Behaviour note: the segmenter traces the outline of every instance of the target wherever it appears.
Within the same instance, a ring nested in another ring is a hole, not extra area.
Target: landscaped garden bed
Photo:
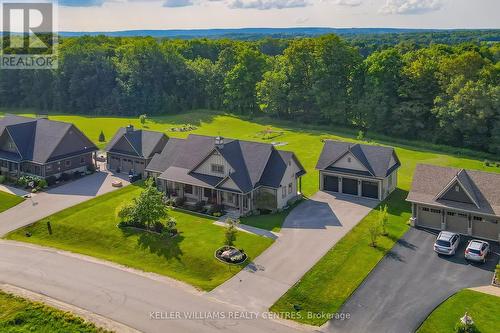
[[[238,249],[232,246],[229,246],[225,245],[216,250],[214,256],[219,260],[224,263],[231,264],[240,264],[246,261],[247,260],[247,256],[245,252],[241,249]]]

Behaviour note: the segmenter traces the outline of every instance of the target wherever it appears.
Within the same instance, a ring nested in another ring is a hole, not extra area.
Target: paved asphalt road
[[[498,261],[498,245],[493,246],[494,253],[490,255],[486,264],[471,264],[466,262],[463,255],[466,241],[463,237],[461,245],[454,257],[439,256],[432,251],[437,232],[422,230],[412,228],[396,245],[393,249],[372,272],[369,276],[342,308],[340,312],[351,313],[351,319],[347,321],[331,321],[322,329],[331,332],[338,332],[403,333],[414,332],[433,310],[437,306],[454,293],[464,288],[487,285],[491,282],[494,266]]]
[[[113,180],[120,178],[125,186],[129,183],[123,175],[116,176],[104,171],[93,174],[38,194],[33,195],[33,197],[6,211],[0,213],[0,236],[4,235],[23,226],[28,225],[57,212],[102,194],[115,190],[117,189],[111,185]]]
[[[182,333],[191,332],[195,333],[230,332],[246,333],[265,332],[296,332],[296,330],[273,321],[261,318],[256,320],[242,319],[186,319],[185,313],[202,315],[206,317],[212,314],[224,314],[227,318],[232,314],[242,314],[241,310],[233,306],[215,301],[190,287],[162,277],[152,278],[130,272],[100,263],[86,260],[51,249],[45,249],[8,241],[0,241],[0,284],[10,284],[36,292],[114,320],[141,331],[149,333],[162,333],[169,332]],[[165,313],[178,312],[181,319],[151,319],[150,312],[161,312],[157,316],[165,318]]]
[[[273,245],[258,257],[253,263],[210,293],[211,296],[225,302],[238,305],[250,311],[265,311],[296,282],[339,240],[376,206],[377,202],[373,200],[343,195],[335,195],[324,192],[317,192],[313,197],[301,204],[289,214],[280,232],[280,236]]]

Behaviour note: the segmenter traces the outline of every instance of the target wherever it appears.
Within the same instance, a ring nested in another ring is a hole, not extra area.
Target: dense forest
[[[454,44],[422,44],[405,41],[393,46],[375,47],[360,47],[359,43],[333,35],[309,38],[279,39],[268,38],[252,41],[196,39],[189,40],[157,39],[149,37],[91,37],[63,38],[59,49],[59,68],[53,71],[7,70],[0,71],[0,107],[33,107],[41,109],[93,115],[115,114],[131,116],[141,114],[155,115],[177,113],[192,109],[218,109],[249,116],[264,114],[278,118],[310,123],[331,124],[355,128],[367,133],[374,132],[400,137],[475,149],[500,154],[500,44],[493,42],[473,42]]]

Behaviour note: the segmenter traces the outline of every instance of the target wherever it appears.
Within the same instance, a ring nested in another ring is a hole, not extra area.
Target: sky
[[[198,29],[221,28],[266,27],[328,27],[341,28],[364,27],[421,28],[500,28],[500,0],[59,0],[58,23],[60,31],[105,31],[159,29]]]

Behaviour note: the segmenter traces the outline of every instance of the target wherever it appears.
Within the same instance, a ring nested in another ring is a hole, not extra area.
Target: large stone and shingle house
[[[0,172],[15,178],[23,175],[33,175],[45,178],[52,176],[58,177],[63,173],[71,173],[77,171],[85,171],[94,165],[93,155],[98,149],[81,131],[72,124],[41,118],[32,118],[13,115],[7,115],[0,119]]]
[[[407,199],[412,205],[412,224],[439,230],[447,230],[466,235],[493,240],[500,241],[500,174],[421,164],[417,164],[413,178],[412,187]]]
[[[340,141],[326,140],[316,167],[319,171],[319,182],[321,190],[371,198],[379,200],[385,199],[397,186],[397,171],[401,164],[393,148],[389,147],[350,143]]]
[[[125,173],[130,172],[143,175],[146,167],[154,155],[161,152],[168,141],[168,137],[163,133],[154,131],[142,130],[137,130],[131,125],[119,129],[112,139],[108,144],[106,148],[107,154],[107,166],[109,170],[118,171]]]
[[[161,153],[154,156],[146,169],[148,175],[155,178],[160,188],[171,196],[183,197],[191,201],[203,202],[224,205],[225,209],[236,211],[240,214],[245,214],[259,209],[274,210],[282,209],[293,199],[298,197],[301,185],[301,176],[306,172],[294,154],[288,151],[277,150],[270,144],[190,134],[186,139],[170,139]]]

